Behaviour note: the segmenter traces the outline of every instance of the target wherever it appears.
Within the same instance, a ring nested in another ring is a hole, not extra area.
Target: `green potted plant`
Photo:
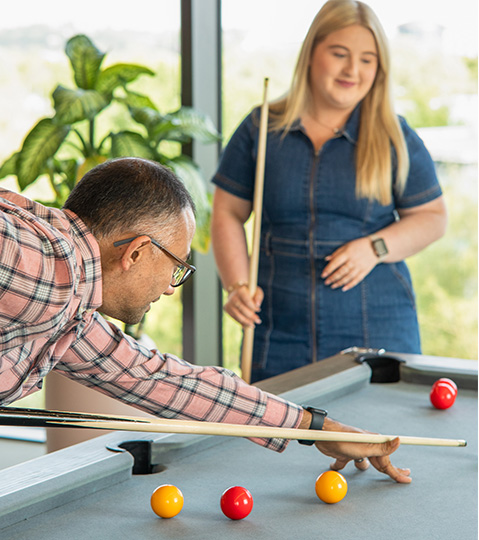
[[[77,35],[68,40],[65,50],[71,64],[75,86],[71,89],[58,84],[52,94],[54,112],[53,116],[40,119],[25,137],[21,149],[10,156],[0,167],[0,179],[10,175],[16,176],[18,186],[21,191],[45,176],[49,179],[54,195],[54,200],[40,201],[47,205],[61,207],[75,184],[89,169],[110,158],[133,156],[154,160],[172,169],[185,184],[193,196],[197,209],[197,232],[193,241],[193,249],[206,253],[209,245],[209,223],[211,207],[204,180],[197,166],[190,157],[182,153],[182,145],[194,139],[204,143],[213,143],[220,139],[217,131],[209,118],[191,108],[185,107],[163,115],[148,96],[128,89],[128,85],[139,77],[155,75],[150,69],[140,65],[120,63],[104,68],[103,64],[106,54],[99,50],[86,35]],[[114,104],[119,104],[123,114],[122,122],[130,127],[118,131],[114,130],[113,123],[105,113]]]
[[[145,66],[122,63],[102,67],[106,54],[99,50],[86,35],[76,35],[67,41],[65,52],[71,64],[75,86],[71,89],[58,84],[52,94],[54,114],[38,121],[25,137],[21,149],[13,153],[0,167],[0,179],[10,175],[15,175],[20,192],[46,176],[53,191],[53,200],[38,200],[45,205],[61,207],[76,183],[88,170],[107,159],[130,156],[154,160],[172,169],[188,188],[195,202],[197,210],[197,229],[192,245],[192,249],[205,253],[209,247],[209,229],[211,206],[204,179],[193,160],[182,152],[182,145],[194,139],[206,144],[219,141],[218,132],[209,118],[188,106],[162,115],[150,97],[131,90],[127,86],[141,76],[153,76],[154,72]],[[138,338],[142,333],[143,322],[137,326],[125,325],[125,331]],[[110,113],[113,106],[120,111],[115,117]],[[119,124],[129,126],[124,129],[114,129]]]

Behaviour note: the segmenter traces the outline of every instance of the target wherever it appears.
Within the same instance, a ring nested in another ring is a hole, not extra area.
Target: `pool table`
[[[477,365],[475,361],[362,350],[353,348],[320,362],[258,383],[263,388],[298,403],[327,408],[330,415],[346,423],[389,434],[466,439],[467,447],[401,446],[393,456],[394,465],[411,468],[413,483],[400,486],[372,468],[361,473],[351,463],[342,471],[348,483],[348,493],[341,502],[330,506],[316,498],[314,487],[317,476],[328,468],[331,460],[312,447],[291,442],[283,454],[278,454],[241,438],[188,435],[114,432],[4,470],[0,472],[0,538],[7,540],[76,540],[185,538],[192,539],[310,539],[396,539],[419,538],[435,540],[477,540]],[[161,519],[151,511],[149,500],[154,488],[165,483],[174,484],[182,490],[186,500],[181,514],[171,519]],[[231,521],[222,514],[219,503],[222,492],[232,485],[244,486],[253,494],[254,504],[251,514],[243,521]],[[429,402],[430,385],[441,376],[453,378],[460,389],[456,402],[450,409],[436,410]]]

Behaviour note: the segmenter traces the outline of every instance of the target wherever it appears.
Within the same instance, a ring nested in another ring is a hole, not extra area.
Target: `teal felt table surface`
[[[331,460],[312,447],[301,446],[293,440],[283,454],[277,454],[240,438],[178,435],[139,434],[120,432],[106,435],[0,472],[0,537],[10,540],[55,540],[190,538],[195,539],[299,538],[395,539],[420,538],[435,540],[477,539],[477,370],[474,362],[405,356],[402,380],[392,383],[370,383],[370,368],[348,359],[332,359],[321,367],[298,370],[289,377],[265,382],[264,387],[286,389],[282,394],[295,402],[326,408],[331,416],[349,424],[388,434],[465,439],[469,444],[463,448],[401,446],[391,459],[395,465],[410,468],[413,481],[410,485],[398,485],[372,468],[361,473],[350,463],[342,472],[348,483],[348,493],[342,501],[333,505],[324,504],[316,496],[314,487],[317,476],[329,468]],[[164,483],[176,484],[184,494],[185,502],[181,514],[171,519],[159,519],[151,510],[149,500],[155,488]],[[242,521],[230,521],[220,511],[220,497],[224,490],[233,485],[245,486],[253,496],[254,506],[250,515]],[[462,380],[456,403],[448,410],[436,410],[429,402],[430,384],[440,374]],[[137,440],[155,473],[131,475],[134,458],[121,447],[125,441]]]

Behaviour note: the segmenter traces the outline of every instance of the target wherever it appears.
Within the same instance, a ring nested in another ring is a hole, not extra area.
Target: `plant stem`
[[[80,140],[82,144],[83,148],[83,153],[86,158],[89,154],[90,153],[89,148],[87,144],[81,134],[77,129],[73,128],[72,129],[72,130],[77,136]]]
[[[89,134],[90,146],[90,150],[92,150],[95,148],[94,143],[95,122],[95,121],[93,118],[89,123]]]
[[[55,193],[56,200],[59,200],[60,196],[60,192],[57,186],[54,181],[54,172],[53,167],[49,166],[48,169],[49,169],[48,176],[50,184],[52,188]]]
[[[103,146],[107,139],[111,137],[112,133],[110,132],[102,139],[97,149],[97,151],[100,155]]]

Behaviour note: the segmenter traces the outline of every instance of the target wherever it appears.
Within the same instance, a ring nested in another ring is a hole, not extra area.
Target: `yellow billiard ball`
[[[315,485],[315,490],[319,499],[328,504],[333,504],[342,500],[346,495],[348,487],[345,478],[339,473],[335,471],[326,471],[317,478]]]
[[[182,509],[184,502],[184,498],[182,493],[175,485],[166,484],[158,487],[153,493],[150,500],[151,507],[154,513],[163,518],[171,518],[179,514]]]

